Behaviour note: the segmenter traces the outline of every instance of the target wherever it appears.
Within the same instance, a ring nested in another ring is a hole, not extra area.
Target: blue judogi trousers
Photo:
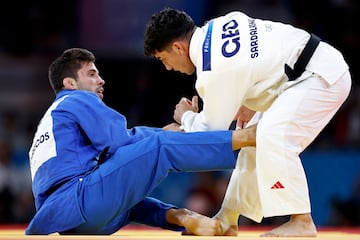
[[[135,143],[120,147],[115,153],[84,176],[79,179],[70,181],[52,194],[39,210],[27,229],[26,234],[45,234],[56,232],[63,234],[112,234],[130,222],[135,222],[167,229],[181,230],[180,226],[170,226],[165,219],[165,214],[168,209],[175,206],[164,203],[156,199],[147,197],[152,191],[171,172],[187,172],[231,169],[235,167],[236,160],[232,145],[232,133],[228,131],[185,133],[160,131]],[[70,225],[74,227],[68,229],[63,229]]]

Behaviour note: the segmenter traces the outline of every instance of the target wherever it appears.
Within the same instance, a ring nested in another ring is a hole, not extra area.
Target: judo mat
[[[159,240],[164,239],[173,240],[177,240],[181,239],[186,240],[201,240],[205,239],[224,240],[263,240],[268,239],[273,240],[277,239],[286,240],[290,239],[299,240],[305,239],[334,240],[360,240],[360,228],[319,228],[317,237],[310,238],[296,237],[291,238],[289,237],[284,237],[280,238],[274,237],[268,238],[264,237],[260,237],[261,234],[271,229],[272,228],[263,228],[239,227],[238,237],[212,236],[213,237],[204,236],[182,236],[180,232],[176,232],[167,230],[163,230],[156,228],[152,228],[144,226],[128,226],[113,234],[105,236],[71,235],[67,235],[65,236],[57,234],[53,234],[45,236],[28,236],[24,235],[25,226],[0,226],[0,240],[10,240],[37,239],[42,240],[40,239],[78,240],[82,239],[95,240],[99,239],[100,240],[116,239],[121,240]]]

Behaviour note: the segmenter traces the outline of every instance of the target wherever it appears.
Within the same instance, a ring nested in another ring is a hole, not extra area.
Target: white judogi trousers
[[[305,213],[311,212],[311,208],[307,180],[299,155],[314,139],[329,122],[349,95],[351,87],[351,73],[347,72],[332,84],[317,74],[311,74],[303,80],[289,84],[295,84],[282,92],[267,111],[260,113],[256,113],[248,125],[258,122],[257,133],[257,147],[247,147],[240,150],[236,167],[232,173],[222,206],[258,222],[264,217],[280,216]]]

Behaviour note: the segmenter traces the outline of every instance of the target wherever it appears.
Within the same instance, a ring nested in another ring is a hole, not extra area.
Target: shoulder
[[[66,102],[69,101],[85,102],[92,101],[101,101],[101,100],[95,93],[87,91],[81,90],[64,90],[57,95],[57,100],[63,99],[64,101],[66,98]]]
[[[77,113],[81,112],[87,109],[88,110],[91,108],[97,108],[97,106],[104,105],[104,104],[100,98],[94,93],[88,91],[78,90],[72,90],[68,91],[65,91],[58,95],[56,101],[60,101],[59,102],[57,109],[60,110],[64,110],[68,112],[72,112]]]

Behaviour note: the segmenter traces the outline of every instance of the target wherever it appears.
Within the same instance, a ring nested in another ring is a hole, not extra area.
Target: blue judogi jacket
[[[56,98],[39,123],[29,154],[31,170],[33,194],[35,199],[36,213],[26,230],[26,234],[47,234],[69,230],[85,222],[80,208],[77,185],[82,177],[98,166],[98,158],[104,149],[108,147],[107,156],[112,155],[119,147],[134,143],[162,129],[158,128],[138,127],[127,129],[126,117],[105,105],[97,95],[91,92],[76,90],[64,90],[57,94]],[[96,201],[96,195],[93,199],[86,199],[86,201]]]

